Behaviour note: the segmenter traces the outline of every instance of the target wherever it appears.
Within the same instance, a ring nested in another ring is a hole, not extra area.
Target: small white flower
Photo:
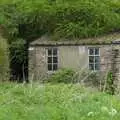
[[[95,114],[92,112],[90,112],[86,115],[89,116],[93,116]]]
[[[117,110],[113,108],[112,109],[109,113],[112,117],[113,116],[117,114]]]

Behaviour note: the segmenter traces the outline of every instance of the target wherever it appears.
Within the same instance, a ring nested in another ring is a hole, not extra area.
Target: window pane
[[[95,55],[99,55],[99,48],[95,48]]]
[[[94,56],[89,56],[89,63],[94,63]]]
[[[90,48],[89,51],[89,55],[94,55],[94,48]]]
[[[57,57],[53,57],[53,63],[58,63],[58,61]]]
[[[48,57],[48,63],[52,63],[52,57]]]
[[[94,70],[94,64],[89,64],[89,68],[90,70]]]
[[[57,55],[57,48],[54,48],[53,51],[53,55]]]
[[[58,66],[57,68],[57,64],[53,64],[53,70],[57,70]]]
[[[95,56],[95,63],[99,63],[100,61],[100,57],[99,56]]]
[[[48,56],[51,56],[52,54],[52,49],[48,49]]]
[[[100,70],[100,64],[95,64],[95,70]]]
[[[48,70],[51,71],[52,71],[52,64],[48,64]]]

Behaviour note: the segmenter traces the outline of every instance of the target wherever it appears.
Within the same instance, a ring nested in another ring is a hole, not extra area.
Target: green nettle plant
[[[73,83],[74,82],[74,78],[73,80],[75,73],[75,71],[71,69],[65,68],[63,69],[61,69],[56,72],[52,75],[51,76],[49,80],[47,80],[51,83]]]
[[[107,75],[106,88],[106,92],[113,95],[115,93],[115,89],[113,77],[113,74],[110,70],[110,73],[109,71]]]

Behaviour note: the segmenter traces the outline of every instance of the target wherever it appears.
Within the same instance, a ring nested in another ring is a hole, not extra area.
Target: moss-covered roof
[[[109,44],[115,43],[113,44],[118,43],[116,44],[120,43],[120,33],[110,33],[112,34],[108,34],[103,36],[91,38],[81,39],[65,39],[53,40],[52,37],[45,35],[38,39],[33,41],[30,45],[33,46],[42,45],[40,46],[45,45],[98,45],[96,44],[100,45]]]

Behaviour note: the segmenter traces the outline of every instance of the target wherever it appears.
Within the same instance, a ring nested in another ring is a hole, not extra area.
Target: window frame
[[[100,65],[100,47],[88,47],[88,66],[89,70],[95,71],[99,71],[101,66]],[[99,50],[99,54],[95,54],[95,49],[98,49]],[[93,59],[93,63],[90,63],[90,57],[93,57],[94,61]],[[95,58],[98,57],[99,57],[99,62],[95,62]],[[90,49],[93,49],[93,55],[90,54]],[[93,69],[90,68],[90,64],[93,65]],[[99,69],[96,69],[96,65],[99,65]]]
[[[58,62],[59,64],[58,57],[58,48],[56,47],[47,47],[46,50],[46,59],[47,69],[48,73],[52,73],[58,70]],[[53,53],[54,49],[57,49],[57,54],[55,56]],[[51,57],[52,59],[52,62],[51,63],[48,63],[48,58]],[[51,55],[48,54],[48,50],[51,49],[52,51]],[[48,65],[52,65],[52,69],[50,70],[48,69]],[[57,58],[57,62],[55,63],[53,61],[55,60],[53,58],[56,57]],[[57,69],[55,70],[53,69],[55,64],[56,65],[57,65]]]

